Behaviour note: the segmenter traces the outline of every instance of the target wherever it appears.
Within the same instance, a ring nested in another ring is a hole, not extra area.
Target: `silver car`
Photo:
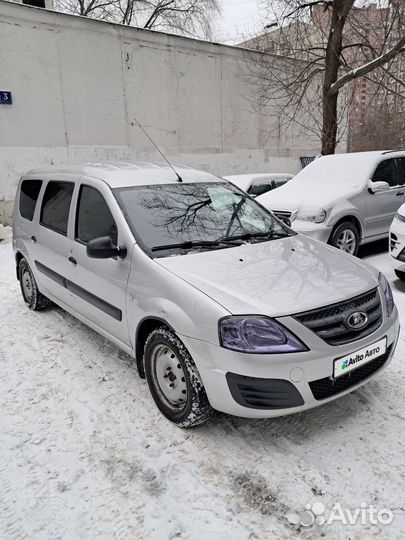
[[[263,194],[280,187],[292,179],[294,175],[287,173],[258,173],[254,174],[238,174],[223,177],[253,197],[256,197]]]
[[[330,244],[355,256],[361,244],[387,237],[391,223],[398,209],[405,201],[405,152],[395,151],[377,151],[334,155],[318,158],[300,172],[286,184],[257,198],[258,202],[286,221],[293,222],[293,229],[310,237]]]
[[[232,184],[207,173],[177,167],[177,177],[170,168],[126,163],[101,163],[35,170],[23,176],[18,188],[13,217],[13,242],[17,275],[27,307],[39,311],[54,302],[136,358],[140,376],[146,377],[152,396],[161,412],[179,426],[192,426],[206,421],[213,409],[244,417],[269,417],[301,411],[330,401],[359,387],[386,367],[393,356],[399,333],[398,314],[389,284],[383,274],[361,261],[293,231]]]

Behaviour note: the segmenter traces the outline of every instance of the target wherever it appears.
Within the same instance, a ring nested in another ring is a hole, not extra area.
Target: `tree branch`
[[[404,52],[405,42],[405,34],[394,46],[385,53],[374,59],[368,63],[358,68],[353,69],[338,79],[330,87],[329,91],[331,95],[336,94],[343,86],[356,79],[365,75],[389,62],[389,61],[393,59],[399,54]]]

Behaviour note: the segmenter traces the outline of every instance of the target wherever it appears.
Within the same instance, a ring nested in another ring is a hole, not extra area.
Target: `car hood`
[[[378,282],[378,272],[358,259],[326,245],[298,234],[287,238],[239,246],[235,247],[155,259],[157,263],[198,289],[216,301],[232,314],[263,314],[271,316],[280,316],[292,314],[341,301],[365,292],[377,286]]]
[[[346,199],[361,191],[361,186],[348,185],[342,184],[323,184],[320,182],[307,182],[299,180],[293,180],[276,190],[270,191],[256,198],[256,200],[266,208],[272,210],[293,211],[297,209],[310,208],[318,208],[327,210],[341,200]]]

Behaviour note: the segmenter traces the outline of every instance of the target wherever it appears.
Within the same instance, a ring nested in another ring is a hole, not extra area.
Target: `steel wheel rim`
[[[157,345],[151,354],[153,383],[161,401],[170,409],[177,412],[181,412],[186,407],[188,392],[185,374],[181,364],[177,356],[172,349],[165,345]]]
[[[31,275],[29,271],[25,269],[22,275],[21,280],[24,298],[29,302],[32,300],[33,292],[33,284]]]
[[[355,235],[353,231],[349,229],[344,229],[340,234],[337,240],[336,244],[339,249],[350,254],[354,254],[356,246],[356,239]]]

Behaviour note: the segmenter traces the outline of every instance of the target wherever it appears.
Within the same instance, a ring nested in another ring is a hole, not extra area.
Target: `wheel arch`
[[[350,214],[339,218],[339,219],[334,225],[329,236],[329,242],[336,230],[342,223],[346,222],[350,222],[354,224],[358,231],[360,239],[360,244],[363,237],[363,226],[359,218],[352,214]]]
[[[24,257],[24,255],[19,251],[17,251],[15,255],[16,269],[16,276],[18,281],[19,281],[19,277],[18,268],[21,261]]]
[[[135,357],[139,376],[145,379],[145,375],[143,363],[143,352],[146,340],[150,333],[156,329],[161,327],[165,327],[171,330],[176,333],[170,324],[165,320],[161,318],[154,316],[149,316],[144,318],[139,322],[136,330],[135,339]]]

